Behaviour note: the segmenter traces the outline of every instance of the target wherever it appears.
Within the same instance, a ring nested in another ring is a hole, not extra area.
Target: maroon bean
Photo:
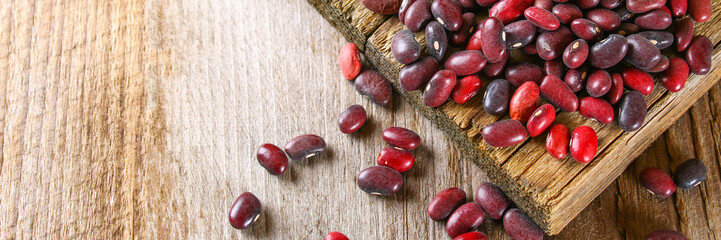
[[[527,45],[532,42],[535,37],[536,31],[536,27],[530,21],[526,20],[521,20],[509,24],[504,27],[504,31],[506,34],[506,45],[508,49],[515,49],[523,47]]]
[[[562,110],[568,112],[575,112],[578,108],[578,99],[571,89],[558,78],[552,75],[547,75],[543,80],[540,86],[540,92],[543,97],[553,104],[558,107]]]
[[[638,92],[634,91],[630,91],[625,94],[621,101],[619,105],[618,122],[621,129],[627,132],[637,131],[644,123],[647,112],[647,108],[645,100],[643,96]]]
[[[530,137],[535,137],[541,134],[552,124],[556,117],[555,108],[550,104],[544,104],[535,110],[532,114],[527,123],[527,127],[528,131]]]
[[[482,51],[481,40],[481,33],[480,29],[476,29],[472,36],[470,37],[466,46],[466,50],[473,50]]]
[[[689,46],[694,34],[694,23],[692,19],[688,18],[684,18],[679,21],[677,25],[675,34],[674,34],[676,41],[676,50],[680,52],[685,51]]]
[[[450,216],[446,224],[446,232],[452,239],[464,233],[466,233],[478,227],[483,222],[484,218],[484,213],[481,207],[477,203],[473,202],[469,202],[462,205],[455,210]]]
[[[465,76],[477,73],[478,72],[485,67],[487,61],[484,55],[480,51],[470,50],[465,50],[454,53],[447,58],[444,65],[445,68],[454,72],[459,76]]]
[[[640,181],[643,187],[652,193],[662,198],[666,198],[671,196],[675,191],[676,186],[671,178],[668,174],[657,168],[650,167],[641,171],[640,176]]]
[[[561,3],[555,5],[552,10],[552,13],[557,16],[560,22],[564,24],[568,24],[572,22],[574,20],[582,17],[584,15],[583,14],[576,4],[569,3]]]
[[[474,31],[475,27],[474,28],[476,18],[475,14],[469,12],[462,15],[463,23],[460,29],[456,32],[452,32],[450,36],[450,40],[451,44],[458,46],[464,45]]]
[[[476,189],[475,196],[475,202],[479,204],[484,211],[493,219],[497,220],[502,218],[503,214],[510,205],[510,201],[503,191],[496,185],[490,182],[484,182]]]
[[[428,214],[431,219],[435,221],[441,221],[449,217],[455,210],[466,202],[466,194],[463,190],[456,188],[448,188],[436,194],[430,202],[427,209]]]
[[[595,23],[604,31],[611,31],[619,27],[621,23],[621,19],[619,15],[615,12],[607,9],[599,8],[598,9],[594,9],[586,13],[586,18]]]
[[[503,59],[501,61],[494,63],[487,63],[485,67],[482,70],[485,75],[489,77],[496,77],[503,73],[506,65],[508,61],[510,58],[510,54],[505,54]]]
[[[623,22],[625,23],[621,23],[620,27],[618,29],[617,34],[625,36],[632,34],[638,33],[640,30],[640,28],[634,24],[633,23]]]
[[[365,109],[360,105],[352,105],[343,112],[342,112],[338,118],[338,124],[339,128],[343,133],[348,134],[358,131],[364,124],[367,118],[367,114]]]
[[[664,71],[668,68],[670,63],[668,58],[666,56],[662,55],[661,54],[661,58],[657,64],[654,67],[644,70],[650,73],[656,73]]]
[[[497,18],[502,21],[503,24],[507,24],[512,22],[516,20],[523,15],[523,11],[529,7],[533,4],[533,0],[500,0],[489,9],[489,16]]]
[[[661,57],[661,54],[659,49],[655,47],[655,45],[647,39],[641,35],[637,34],[634,34],[627,37],[628,47],[628,51],[624,59],[629,63],[639,68],[643,69],[647,69],[651,68],[657,64]]]
[[[510,100],[511,94],[511,84],[507,80],[501,79],[496,79],[489,84],[486,89],[483,100],[483,107],[486,112],[492,115],[503,115],[508,109],[508,105]]]
[[[698,75],[704,75],[708,73],[712,64],[711,59],[713,52],[714,45],[709,38],[703,35],[698,35],[693,38],[688,48],[685,53],[685,59],[689,67],[690,71]]]
[[[245,192],[240,195],[235,201],[231,207],[229,214],[229,221],[232,227],[242,230],[250,227],[257,221],[261,214],[262,206],[260,200],[253,194],[249,192]]]
[[[576,0],[576,4],[581,8],[584,9],[588,9],[593,8],[599,5],[600,1],[601,0]]]
[[[550,12],[555,4],[553,0],[535,0],[533,6],[546,10]]]
[[[601,0],[600,3],[601,6],[607,9],[613,9],[619,7],[623,2],[623,0]]]
[[[485,20],[480,28],[482,33],[481,38],[481,43],[484,56],[485,55],[489,62],[498,62],[502,60],[507,53],[506,50],[506,34],[503,29],[504,29],[503,23],[499,19],[491,17]]]
[[[451,31],[456,31],[460,28],[463,23],[462,15],[463,11],[462,6],[457,2],[453,0],[435,0],[431,5],[431,12],[437,22],[438,21],[445,28]]]
[[[684,86],[687,80],[689,73],[689,68],[685,60],[681,58],[676,57],[669,59],[669,68],[662,73],[661,81],[664,87],[671,92],[677,92],[681,90]]]
[[[382,139],[387,143],[393,146],[407,150],[412,150],[418,147],[421,141],[420,136],[411,130],[405,128],[399,127],[389,127],[382,131]]]
[[[541,33],[538,37],[536,41],[536,46],[538,53],[541,58],[545,60],[551,60],[556,58],[562,55],[564,50],[573,39],[572,38],[573,34],[569,28],[563,26],[554,31],[549,31]]]
[[[629,10],[635,13],[643,13],[656,9],[663,7],[666,2],[666,0],[628,0],[626,6]]]
[[[477,6],[477,2],[476,4],[475,0],[458,0],[458,1],[464,9],[472,10],[473,9]]]
[[[462,104],[466,102],[476,95],[480,89],[482,84],[480,78],[475,75],[471,75],[465,77],[461,79],[454,89],[452,95],[453,101],[459,104]]]
[[[349,240],[349,238],[343,234],[339,232],[331,232],[326,235],[324,240]]]
[[[553,157],[557,159],[561,159],[565,157],[568,153],[569,139],[569,135],[568,130],[565,125],[561,124],[555,124],[550,129],[546,139],[546,149],[549,154]]]
[[[508,81],[515,87],[519,87],[524,83],[530,81],[535,83],[540,84],[544,77],[544,73],[541,67],[528,63],[520,63],[509,66],[506,70],[505,74]]]
[[[614,118],[615,113],[612,106],[606,101],[602,99],[591,97],[586,97],[580,100],[580,104],[579,111],[582,116],[593,119],[604,124],[608,124],[612,122]]]
[[[544,235],[542,230],[525,214],[520,210],[516,208],[512,208],[506,213],[503,218],[503,226],[506,232],[512,240],[542,240]]]
[[[558,18],[549,11],[545,9],[537,7],[528,7],[524,12],[524,16],[532,23],[542,29],[551,31],[557,29],[560,25]]]
[[[645,240],[687,240],[687,238],[683,235],[675,231],[669,230],[657,230],[646,235]]]
[[[563,61],[566,66],[570,68],[577,68],[581,66],[586,60],[588,56],[589,50],[588,43],[582,39],[578,39],[570,43],[566,48],[563,54]]]
[[[486,235],[480,232],[472,231],[474,232],[468,232],[460,235],[453,239],[454,240],[486,240],[488,239]]]
[[[404,24],[413,32],[421,32],[432,19],[432,14],[430,9],[431,5],[429,1],[420,1],[412,0],[416,2],[414,2],[409,6],[407,11],[403,17],[404,19]]]
[[[664,31],[644,31],[637,34],[646,38],[659,49],[664,49],[670,47],[673,43],[674,39],[674,35],[672,33]]]
[[[519,87],[514,93],[511,99],[509,106],[509,114],[511,119],[518,120],[523,123],[527,122],[532,113],[537,107],[537,102],[540,92],[538,85],[534,82],[526,82]]]
[[[360,72],[361,68],[361,63],[359,59],[360,54],[357,47],[354,43],[348,43],[342,47],[339,56],[339,63],[342,75],[348,80],[352,80],[356,78]]]
[[[691,189],[701,183],[706,179],[707,175],[707,171],[706,167],[702,161],[698,159],[690,159],[680,164],[676,169],[674,175],[674,181],[678,188],[685,190]]]
[[[620,101],[621,98],[624,90],[623,85],[623,79],[620,74],[616,73],[611,74],[612,83],[611,88],[608,93],[607,95],[607,99],[610,104],[615,104]]]
[[[482,137],[486,142],[489,145],[493,147],[506,147],[514,145],[523,142],[527,137],[527,133],[523,125],[520,121],[512,119],[508,119],[489,124],[482,129]]]
[[[523,47],[522,46],[522,50],[525,54],[532,55],[537,55],[538,53],[538,51],[535,43],[533,42],[532,42],[527,45]]]
[[[429,56],[434,57],[437,61],[441,61],[445,55],[448,46],[448,42],[446,33],[441,24],[435,21],[431,21],[433,22],[428,23],[425,30],[425,37]]]
[[[688,12],[691,17],[697,22],[701,23],[706,21],[710,19],[711,13],[711,0],[692,0],[688,2]]]
[[[581,66],[583,67],[581,67],[577,69],[569,69],[566,74],[564,78],[564,82],[573,92],[577,92],[581,90],[585,85],[587,75],[587,71],[585,67]]]
[[[582,39],[589,41],[593,41],[601,39],[603,35],[603,32],[599,26],[595,23],[587,19],[582,18],[578,18],[571,22],[571,29],[574,34]]]
[[[284,148],[285,151],[290,158],[297,161],[303,159],[307,159],[321,153],[325,150],[326,144],[324,140],[319,136],[312,134],[304,134],[296,137],[287,142]]]
[[[438,62],[432,57],[426,57],[416,62],[408,65],[407,65],[402,68],[399,73],[399,82],[402,88],[407,91],[414,91],[424,87],[432,77],[438,70]]]
[[[274,175],[280,175],[284,173],[288,165],[288,161],[286,156],[282,149],[281,149],[275,145],[267,143],[262,145],[258,148],[256,156],[260,165],[266,169],[270,173]]]
[[[580,126],[575,129],[572,134],[570,142],[569,148],[571,155],[577,162],[582,163],[587,163],[591,161],[595,155],[597,151],[598,141],[596,133],[591,127],[585,126]]]
[[[688,0],[669,0],[672,13],[673,17],[683,17],[686,13],[688,5]]]
[[[423,100],[424,104],[430,107],[437,107],[443,104],[449,98],[456,83],[456,75],[453,71],[449,70],[441,70],[434,75],[426,86],[425,90],[423,94]]]
[[[611,89],[612,81],[610,74],[604,70],[598,70],[594,72],[589,76],[586,86],[586,89],[590,96],[598,98],[606,94]]]
[[[672,22],[672,18],[670,14],[665,12],[661,10],[655,10],[650,12],[645,13],[637,17],[634,21],[635,24],[641,28],[645,29],[658,30],[663,30],[669,27]]]
[[[544,73],[547,75],[551,75],[555,76],[559,78],[563,78],[566,71],[566,67],[563,62],[561,58],[559,58],[552,60],[548,60],[544,62]]]
[[[403,184],[403,178],[400,173],[392,168],[384,166],[372,166],[361,171],[356,178],[358,187],[365,192],[375,195],[387,196],[395,194],[400,189]]]
[[[626,55],[628,50],[628,46],[626,38],[620,35],[616,34],[610,34],[607,38],[600,41],[594,44],[591,48],[589,54],[588,62],[593,66],[600,69],[605,69],[615,65],[621,61]]]
[[[383,15],[389,15],[397,13],[399,9],[401,4],[400,0],[362,0],[362,4],[368,9],[376,13]]]
[[[354,83],[356,90],[362,95],[369,97],[371,101],[377,104],[381,105],[385,105],[389,103],[392,95],[392,90],[391,86],[383,75],[373,70],[365,70],[357,77]]]
[[[421,52],[421,48],[420,44],[416,41],[415,36],[410,30],[402,30],[397,32],[392,39],[391,46],[391,51],[396,61],[402,64],[407,64],[411,63],[415,61],[419,58]]]
[[[398,13],[398,17],[401,23],[405,24],[405,16],[410,6],[418,0],[402,0],[401,4],[400,4]]]
[[[399,149],[392,147],[384,147],[380,152],[376,160],[377,165],[389,167],[401,173],[408,171],[414,165],[415,159],[414,155],[410,152],[406,150]]]
[[[625,87],[635,90],[639,92],[643,95],[649,95],[653,90],[654,86],[654,82],[652,77],[646,72],[634,67],[628,67],[623,70],[621,74],[623,79],[623,83]]]
[[[492,6],[500,0],[476,0],[476,3],[482,7],[490,7]]]

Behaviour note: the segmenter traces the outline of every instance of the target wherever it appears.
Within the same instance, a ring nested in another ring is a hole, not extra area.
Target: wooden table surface
[[[1,1],[0,6],[0,149],[0,239],[47,238],[51,239],[180,238],[211,239],[321,239],[328,231],[342,231],[353,239],[447,239],[443,224],[430,221],[424,209],[437,191],[450,187],[460,187],[470,194],[487,177],[452,144],[445,135],[397,95],[388,107],[378,107],[356,93],[351,83],[342,78],[335,59],[345,40],[305,1],[283,0],[254,1],[246,0],[31,1]],[[692,239],[721,239],[721,83],[698,102],[574,220],[561,234],[551,239],[641,239],[646,233],[659,229],[677,229]],[[422,147],[414,152],[418,162],[404,177],[406,181],[401,191],[394,197],[375,197],[358,190],[353,179],[360,170],[375,165],[375,156],[384,145],[379,133],[389,126],[403,126],[417,131],[423,139]],[[283,144],[294,136],[310,132],[325,137],[329,150],[311,161],[293,162],[285,175],[279,177],[268,174],[255,160],[255,149],[263,143]],[[654,197],[641,188],[636,177],[643,168],[652,166],[671,172],[683,161],[694,156],[704,160],[709,170],[708,181],[691,190],[680,191],[667,200]],[[240,231],[230,228],[226,212],[240,192],[251,191],[263,202],[263,214],[253,230]],[[345,135],[336,128],[337,115],[351,104],[361,104],[368,110],[369,120],[359,134]],[[492,239],[509,239],[498,221],[486,220],[480,229]]]

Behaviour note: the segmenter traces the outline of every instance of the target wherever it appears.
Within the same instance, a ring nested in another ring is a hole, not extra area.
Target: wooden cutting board
[[[563,112],[558,115],[556,122],[565,124],[570,130],[583,125],[590,126],[596,130],[599,138],[599,149],[595,159],[590,164],[579,164],[568,156],[560,161],[545,153],[545,135],[527,140],[515,146],[504,148],[494,148],[485,144],[480,135],[483,127],[502,118],[485,113],[481,106],[483,91],[465,104],[460,105],[450,101],[437,108],[429,108],[422,103],[420,91],[406,92],[400,88],[397,77],[402,65],[393,60],[390,51],[390,43],[394,33],[405,28],[395,16],[384,16],[368,11],[359,0],[308,0],[318,11],[350,41],[356,43],[376,69],[385,75],[399,93],[447,134],[496,183],[500,185],[515,202],[524,211],[550,235],[557,234],[582,210],[606,188],[640,154],[694,103],[716,83],[721,75],[721,68],[718,63],[721,58],[718,47],[714,49],[713,66],[709,74],[702,76],[691,75],[684,89],[676,93],[667,92],[658,80],[652,93],[646,97],[648,112],[644,126],[637,131],[629,133],[623,132],[616,123],[605,125],[583,117],[578,112],[570,113]],[[695,33],[707,35],[715,45],[721,40],[721,33],[718,29],[718,24],[721,20],[721,2],[715,1],[713,5],[713,15],[709,21],[696,25]],[[422,34],[417,34],[417,40],[425,47]]]

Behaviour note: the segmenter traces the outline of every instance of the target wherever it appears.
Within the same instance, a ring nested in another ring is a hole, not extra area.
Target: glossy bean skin
[[[491,17],[485,20],[480,28],[482,33],[481,38],[481,44],[483,52],[489,62],[497,62],[501,61],[506,53],[506,34],[503,29],[504,29],[503,23],[499,19]]]
[[[505,54],[503,59],[501,61],[494,63],[487,63],[485,67],[482,70],[485,75],[489,77],[496,77],[503,73],[506,65],[508,62],[510,58],[510,54]]]
[[[611,76],[607,71],[603,70],[597,70],[592,73],[589,77],[586,85],[586,89],[590,96],[597,98],[602,96],[606,94],[611,89],[612,85],[612,81]]]
[[[614,10],[614,11],[620,18],[622,22],[628,21],[629,20],[636,16],[636,13],[635,13],[631,11],[626,8],[626,5],[623,5],[615,9]]]
[[[593,8],[599,5],[600,4],[600,0],[577,0],[575,1],[578,6],[583,9],[588,9]]]
[[[473,50],[482,51],[481,41],[481,37],[482,33],[480,30],[481,29],[476,29],[472,36],[470,37],[466,46],[466,50]]]
[[[419,32],[423,30],[433,17],[431,11],[431,5],[429,1],[425,1],[411,0],[416,2],[414,2],[409,6],[407,11],[403,17],[404,21],[403,22],[410,31],[414,32]],[[399,17],[400,19],[400,12]]]
[[[665,12],[661,10],[654,10],[643,14],[637,17],[634,21],[635,24],[641,28],[645,29],[656,30],[663,30],[669,27],[672,22],[672,18],[670,14]]]
[[[453,71],[456,75],[461,76],[465,76],[477,73],[478,72],[485,67],[487,61],[485,57],[482,52],[474,50],[465,50],[454,53],[448,57],[444,64],[445,69]]]
[[[582,116],[593,119],[604,124],[610,124],[614,119],[615,113],[613,107],[606,101],[602,99],[591,97],[586,97],[580,100],[580,104],[579,111]]]
[[[399,9],[401,4],[401,0],[362,0],[362,4],[368,9],[376,13],[383,15],[389,15],[397,13]]]
[[[594,41],[599,40],[603,36],[603,32],[599,26],[595,23],[587,19],[583,18],[579,18],[572,21],[570,25],[573,33],[580,38],[589,41]]]
[[[235,201],[231,207],[229,214],[229,221],[232,227],[236,228],[241,230],[249,228],[255,223],[260,216],[262,209],[262,205],[259,199],[253,194],[249,192],[245,192],[238,197]]]
[[[463,11],[462,7],[458,2],[451,0],[435,0],[431,5],[431,12],[437,22],[438,22],[446,29],[450,31],[456,31],[460,28],[463,23],[463,19],[462,17]]]
[[[486,89],[483,100],[483,107],[486,112],[492,115],[499,116],[505,114],[508,109],[508,105],[510,100],[511,94],[511,84],[507,80],[503,79],[497,79],[488,84]]]
[[[568,45],[573,40],[572,38],[573,34],[569,28],[563,26],[554,31],[549,31],[541,33],[538,37],[536,41],[536,46],[539,56],[544,60],[551,60],[563,55],[563,52]]]
[[[400,173],[392,168],[384,166],[372,166],[361,171],[356,178],[357,186],[363,191],[374,195],[389,196],[398,192],[403,184],[403,178]]]
[[[711,13],[711,0],[692,0],[688,2],[688,12],[690,16],[695,20],[693,21],[700,22],[698,23],[704,22],[710,19]]]
[[[705,75],[709,72],[712,63],[711,58],[713,54],[713,44],[708,37],[702,35],[698,35],[693,38],[688,48],[685,53],[685,59],[688,65],[691,72],[698,75]]]
[[[520,64],[515,64],[508,67],[505,74],[508,81],[515,87],[519,87],[526,82],[534,82],[540,84],[544,77],[544,73],[540,66],[528,63],[518,63]]]
[[[461,104],[465,103],[477,94],[481,87],[482,83],[479,77],[475,75],[471,75],[465,77],[461,79],[455,87],[452,94],[452,98],[456,103]]]
[[[687,240],[687,238],[683,235],[675,231],[669,230],[657,230],[646,235],[645,240]]]
[[[694,21],[690,18],[684,18],[678,22],[675,33],[674,34],[676,42],[676,50],[680,52],[685,51],[689,46],[694,35]]]
[[[257,150],[256,157],[261,166],[265,168],[268,172],[274,175],[279,175],[283,174],[286,170],[288,165],[288,161],[285,152],[281,149],[275,145],[267,143],[260,146]]]
[[[464,233],[466,233],[474,229],[479,226],[483,222],[484,218],[484,213],[481,207],[477,203],[473,202],[469,202],[462,205],[455,210],[451,215],[448,220],[446,224],[446,231],[449,237],[454,238]]]
[[[676,186],[672,179],[668,174],[661,170],[653,167],[649,167],[641,171],[640,176],[640,181],[643,187],[645,188],[653,194],[662,198],[666,198],[671,196],[675,192]]]
[[[555,108],[550,104],[544,104],[535,110],[532,114],[527,123],[527,127],[528,131],[530,137],[535,137],[541,134],[552,124],[556,117]]]
[[[389,167],[401,173],[405,172],[411,169],[414,164],[415,160],[414,156],[411,152],[393,147],[384,147],[380,152],[376,160],[377,165]]]
[[[627,132],[635,131],[642,127],[644,123],[647,112],[647,108],[645,100],[643,96],[639,93],[635,91],[630,91],[625,94],[621,101],[619,105],[618,122],[621,129]]]
[[[548,60],[544,62],[544,73],[547,75],[552,75],[558,77],[559,79],[564,77],[566,71],[566,67],[561,58],[559,58],[552,60]]]
[[[490,7],[492,6],[500,0],[476,0],[476,2],[479,6],[484,7]]]
[[[585,17],[591,21],[597,24],[602,30],[607,31],[611,31],[619,27],[621,23],[621,19],[619,15],[615,12],[610,10],[601,8],[597,8],[589,11],[586,13]]]
[[[387,105],[390,101],[392,94],[392,88],[384,76],[377,72],[373,70],[366,70],[356,77],[354,84],[355,88],[360,94],[368,97],[372,101],[377,104],[382,106]]]
[[[654,82],[652,77],[646,72],[634,67],[628,67],[623,70],[621,74],[623,79],[624,86],[630,89],[635,90],[639,92],[644,96],[650,94],[653,90],[654,86]]]
[[[644,70],[650,73],[656,73],[664,71],[669,67],[670,61],[666,56],[662,55],[661,54],[661,58],[657,64],[654,67]]]
[[[339,232],[330,232],[325,236],[324,240],[349,240],[349,238],[343,234]]]
[[[348,134],[358,131],[364,124],[366,122],[367,116],[366,110],[360,105],[352,105],[343,112],[342,112],[338,118],[338,124],[339,128],[343,133]]]
[[[571,137],[569,148],[571,155],[577,162],[582,163],[587,163],[591,161],[595,155],[597,151],[598,141],[596,133],[591,127],[585,126],[580,126],[575,129],[572,134]]]
[[[642,69],[647,69],[651,68],[656,65],[661,58],[661,54],[659,49],[652,43],[647,39],[641,35],[637,34],[632,34],[626,38],[628,43],[628,51],[624,59],[630,64]]]
[[[577,39],[569,44],[566,48],[563,54],[563,63],[569,68],[577,68],[581,66],[585,62],[588,57],[589,49],[588,45],[586,41],[582,39]]]
[[[503,218],[503,226],[506,232],[512,240],[542,240],[544,235],[543,231],[524,213],[520,210],[516,208],[512,208],[506,213]]]
[[[508,209],[510,205],[510,201],[503,191],[496,185],[490,182],[484,182],[476,189],[475,196],[475,202],[479,204],[484,211],[493,219],[499,220],[503,217],[503,213]]]
[[[669,47],[673,44],[674,40],[674,36],[672,33],[664,31],[645,31],[643,32],[637,33],[647,39],[659,49],[664,49]]]
[[[446,33],[441,24],[435,21],[426,24],[425,33],[428,55],[434,58],[438,61],[441,61],[444,57],[448,47],[448,41]]]
[[[431,79],[426,86],[425,90],[423,94],[423,100],[424,104],[430,107],[437,107],[443,104],[450,96],[456,84],[456,75],[453,71],[449,70],[441,70],[436,73]]]
[[[319,154],[325,150],[326,144],[324,140],[319,136],[312,134],[304,134],[296,137],[287,142],[284,148],[285,152],[291,159],[296,161],[309,158],[318,154]]]
[[[622,5],[625,2],[622,0],[601,0],[600,3],[601,6],[607,9],[613,9],[618,7]]]
[[[623,79],[621,75],[617,73],[613,73],[611,76],[612,82],[611,88],[607,94],[607,99],[610,104],[615,104],[620,101],[624,90]]]
[[[399,82],[402,88],[406,91],[414,91],[423,88],[438,70],[438,62],[432,57],[426,57],[416,62],[408,65],[407,65],[402,68],[399,73]]]
[[[391,51],[396,61],[402,64],[408,64],[413,62],[417,60],[421,53],[421,48],[420,44],[416,40],[414,34],[409,30],[402,30],[397,32],[392,39],[391,44]]]
[[[628,43],[625,37],[617,34],[611,34],[606,38],[594,44],[591,48],[589,52],[589,56],[587,61],[593,66],[600,69],[605,69],[615,65],[623,60],[628,50]]]
[[[398,13],[398,17],[401,23],[405,24],[405,17],[409,9],[417,0],[402,0],[401,4],[400,4]]]
[[[663,74],[661,77],[661,81],[664,87],[671,92],[677,92],[681,90],[684,86],[687,80],[689,73],[689,68],[685,60],[681,58],[675,57],[669,60],[669,68],[663,72]]]
[[[531,43],[534,39],[536,35],[536,26],[527,20],[520,20],[509,24],[504,26],[504,31],[506,34],[506,47],[509,49],[517,49],[525,46]]]
[[[486,240],[488,239],[486,235],[480,232],[472,231],[474,232],[468,232],[460,235],[453,239],[454,240]]]
[[[502,21],[503,24],[507,24],[512,22],[516,20],[523,15],[523,11],[529,7],[533,4],[533,0],[500,0],[489,9],[489,16],[497,18]]]
[[[353,80],[360,73],[361,67],[361,63],[359,59],[359,51],[357,47],[354,43],[348,43],[342,47],[339,56],[339,63],[342,75],[348,80]]]
[[[576,69],[569,69],[566,74],[564,78],[564,82],[573,92],[577,92],[581,90],[585,85],[587,77],[588,74],[586,69],[583,67]]]
[[[692,188],[703,182],[707,176],[707,168],[701,160],[697,159],[690,159],[680,164],[676,169],[674,175],[674,181],[677,187],[684,190],[687,190]]]
[[[511,119],[517,120],[523,123],[527,122],[532,113],[537,107],[537,102],[540,92],[538,85],[534,82],[526,82],[519,87],[514,93],[511,99],[509,106],[509,114]]]
[[[430,202],[427,209],[427,212],[430,218],[435,221],[440,221],[444,220],[450,216],[455,210],[466,202],[466,192],[458,188],[448,188],[436,194]]]
[[[407,150],[412,150],[416,148],[420,145],[421,140],[419,135],[411,130],[405,128],[399,127],[390,127],[382,130],[382,139],[387,143],[393,146]]]
[[[451,44],[457,46],[461,46],[465,44],[468,40],[471,34],[474,32],[475,28],[474,26],[476,17],[475,14],[469,12],[462,15],[463,20],[463,24],[459,30],[455,32],[451,32],[450,36],[450,40]]]
[[[540,92],[542,96],[554,105],[558,107],[562,110],[568,112],[575,112],[578,108],[578,99],[571,89],[558,78],[551,75],[547,75],[543,80],[540,86]]]
[[[552,13],[558,17],[559,21],[563,24],[569,24],[574,20],[583,17],[583,14],[578,6],[574,4],[570,3],[561,3],[555,5],[552,10]]]
[[[514,145],[523,142],[527,137],[527,133],[523,125],[520,121],[512,119],[508,119],[489,124],[482,129],[482,136],[487,144],[493,147],[506,147]]]
[[[565,157],[568,153],[569,139],[569,134],[568,130],[566,126],[562,124],[554,124],[550,129],[546,139],[546,144],[545,144],[547,152],[553,157],[557,159],[561,159]]]
[[[688,0],[669,0],[670,4],[670,8],[673,16],[678,18],[684,16],[686,13],[688,5]]]
[[[635,13],[643,13],[656,9],[663,7],[666,2],[666,0],[627,0],[626,5],[627,8],[631,11]]]
[[[560,26],[560,22],[556,16],[548,10],[542,8],[536,7],[529,7],[524,12],[524,16],[532,23],[538,27],[542,29],[551,31],[556,30]]]

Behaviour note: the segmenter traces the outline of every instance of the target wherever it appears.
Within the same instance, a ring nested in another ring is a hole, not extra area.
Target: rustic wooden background
[[[427,219],[426,205],[436,192],[455,185],[470,193],[486,178],[443,134],[398,96],[389,107],[379,107],[357,94],[349,82],[341,78],[335,58],[345,39],[305,1],[285,0],[252,1],[248,0],[28,1],[0,1],[0,151],[0,239],[48,238],[53,239],[87,238],[104,239],[122,238],[277,239],[321,239],[329,231],[342,231],[353,239],[447,239],[443,225]],[[695,105],[641,156],[555,239],[638,239],[655,229],[676,229],[693,239],[721,239],[721,83]],[[417,131],[423,139],[423,146],[415,152],[418,163],[405,175],[406,181],[400,194],[386,198],[367,195],[356,188],[353,177],[363,168],[374,165],[377,152],[384,146],[379,133],[388,126],[403,126]],[[670,172],[681,162],[690,157],[700,157],[709,167],[708,181],[696,188],[679,192],[669,199],[651,197],[638,185],[637,175],[644,167],[655,166]],[[291,137],[305,133],[315,133],[326,138],[330,150],[312,161],[292,163],[290,170],[281,177],[269,175],[254,158],[256,147],[267,142],[282,146]],[[255,193],[264,204],[264,213],[252,231],[232,230],[226,214],[235,197],[246,190]],[[336,115],[352,104],[362,104],[369,112],[370,120],[360,133],[345,136],[337,130]],[[508,239],[498,221],[486,221],[480,229],[494,239]]]

